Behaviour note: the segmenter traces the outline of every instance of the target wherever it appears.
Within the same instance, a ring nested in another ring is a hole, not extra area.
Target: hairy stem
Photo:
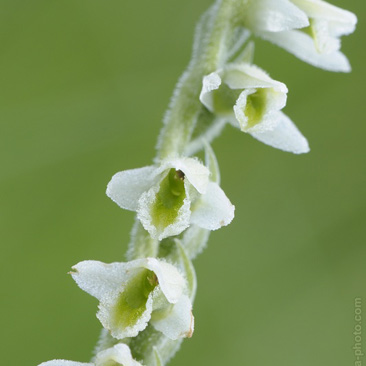
[[[221,67],[225,62],[224,56],[230,44],[230,36],[233,26],[233,16],[235,0],[217,0],[215,4],[203,15],[196,30],[192,59],[187,69],[177,84],[169,109],[165,116],[164,123],[159,139],[156,160],[159,161],[170,156],[176,156],[183,155],[190,143],[194,129],[199,118],[207,114],[199,99],[203,77]],[[189,228],[185,233],[174,239],[170,238],[160,243],[151,237],[136,219],[131,235],[131,241],[127,255],[128,260],[146,257],[159,257],[173,263],[185,273],[191,290],[191,299],[193,303],[196,286],[195,272],[191,260],[202,251],[210,233],[206,230],[194,227]],[[156,366],[165,365],[174,355],[181,345],[181,339],[176,341],[171,340],[149,325],[145,330],[139,333],[136,337],[122,340],[128,344],[135,359],[139,360],[144,366]],[[103,331],[95,351],[98,352],[108,347],[115,342],[107,332]],[[206,118],[209,122],[213,123],[214,119]]]
[[[197,28],[192,59],[187,69],[180,79],[178,83],[171,102],[170,107],[164,119],[164,126],[160,135],[158,143],[158,148],[156,160],[160,160],[172,155],[179,155],[183,154],[190,141],[193,131],[202,108],[199,97],[202,86],[202,77],[214,71],[221,66],[227,45],[228,35],[232,27],[232,16],[235,0],[218,0],[202,17]]]

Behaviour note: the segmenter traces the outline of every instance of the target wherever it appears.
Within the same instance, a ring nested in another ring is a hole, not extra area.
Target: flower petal
[[[84,363],[71,361],[63,360],[53,360],[45,362],[44,362],[38,365],[39,366],[94,366],[94,364],[92,363]]]
[[[112,347],[98,353],[95,360],[96,366],[103,366],[108,364],[113,361],[120,365],[125,366],[142,366],[141,364],[133,359],[131,352],[129,348],[126,344],[120,343]]]
[[[276,127],[271,131],[258,132],[254,132],[250,133],[253,137],[262,142],[273,147],[280,149],[284,151],[290,152],[298,154],[306,153],[310,151],[308,143],[305,137],[301,133],[291,120],[284,114],[282,112],[278,112],[278,123]]]
[[[123,171],[115,174],[108,184],[106,194],[109,197],[121,207],[128,210],[137,211],[138,201],[142,194],[157,182],[159,172],[155,166],[147,166],[146,167]]]
[[[194,318],[192,314],[192,305],[190,299],[186,296],[182,296],[176,304],[171,307],[168,314],[165,313],[160,319],[152,318],[151,321],[152,325],[159,331],[161,332],[167,337],[173,340],[186,337],[190,338],[192,336],[194,329]]]
[[[103,299],[113,297],[117,294],[124,288],[124,284],[134,276],[137,273],[131,269],[130,263],[114,263],[106,264],[102,262],[90,260],[83,261],[72,267],[74,272],[71,272],[72,277],[80,288],[91,295],[95,297],[100,301],[105,300]]]
[[[203,228],[210,230],[216,230],[229,224],[234,217],[235,206],[229,201],[224,192],[217,183],[211,182],[210,181],[206,194],[201,196],[192,211],[191,219],[191,223]]]
[[[247,8],[243,12],[244,22],[245,26],[254,31],[263,31],[276,32],[305,27],[309,25],[308,19],[305,13],[303,12],[297,7],[287,0],[256,0],[248,2]]]
[[[212,91],[217,90],[221,84],[221,79],[218,73],[214,72],[210,74],[203,77],[203,86],[200,95],[200,100],[205,107],[210,111],[213,112],[214,110]]]
[[[329,24],[326,20],[320,19],[313,19],[311,25],[312,35],[314,39],[314,44],[318,52],[322,54],[328,54],[336,52],[340,50],[341,46],[341,42],[339,38],[331,35],[329,31]]]
[[[177,303],[182,294],[186,284],[184,279],[178,271],[175,266],[160,260],[153,258],[148,258],[141,260],[141,265],[150,270],[154,272],[157,276],[159,285],[163,293],[167,300],[171,303]]]
[[[282,83],[271,78],[265,71],[258,67],[254,65],[244,63],[242,64],[228,64],[222,72],[223,76],[222,77],[224,81],[231,89],[268,88],[272,88],[277,91],[283,93],[287,93],[288,91],[286,85]]]
[[[308,35],[300,31],[292,30],[294,31],[287,31],[275,33],[266,32],[262,32],[259,34],[262,38],[271,42],[293,54],[303,61],[315,66],[329,71],[340,72],[350,72],[351,68],[348,60],[344,54],[338,51],[329,54],[319,53],[316,48],[313,39]]]
[[[166,167],[165,169],[171,167],[184,173],[186,178],[198,192],[202,194],[205,193],[209,178],[210,173],[208,169],[197,159],[193,158],[188,158],[185,157],[181,158],[168,159],[162,162],[162,166]]]
[[[292,2],[307,14],[309,18],[325,20],[333,24],[336,34],[332,34],[337,36],[346,35],[352,33],[355,29],[357,23],[357,19],[356,15],[349,11],[340,8],[328,3],[324,1],[316,0],[292,0]],[[336,28],[339,28],[337,32]]]

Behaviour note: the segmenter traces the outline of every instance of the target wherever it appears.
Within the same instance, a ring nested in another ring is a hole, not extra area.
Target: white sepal
[[[153,166],[146,166],[146,167],[119,172],[114,175],[108,184],[106,194],[109,197],[121,207],[128,210],[136,211],[139,199],[143,193],[156,183],[157,178],[160,172]]]
[[[204,75],[202,89],[200,95],[200,100],[202,103],[209,111],[214,112],[214,107],[213,100],[211,92],[218,89],[222,83],[221,78],[218,72],[214,72],[210,74],[205,76]]]
[[[319,53],[312,38],[307,34],[301,31],[294,30],[292,31],[288,31],[276,33],[262,32],[259,35],[264,39],[269,41],[291,53],[303,61],[308,63],[316,67],[335,72],[351,72],[351,67],[347,58],[342,52],[338,51],[330,53]]]
[[[307,139],[304,137],[295,125],[286,115],[281,112],[278,112],[278,123],[273,130],[263,131],[265,132],[252,132],[250,133],[253,137],[262,142],[268,145],[291,153],[298,154],[308,153],[310,150]]]
[[[246,27],[255,32],[260,31],[278,32],[281,31],[306,27],[309,23],[306,14],[288,0],[256,0],[254,1],[249,1],[244,7],[242,16]]]
[[[168,301],[173,304],[177,303],[181,297],[185,286],[185,281],[181,274],[178,271],[175,266],[155,258],[144,258],[144,267],[152,271],[156,274],[162,292]]]
[[[291,0],[293,3],[303,11],[304,11],[309,18],[317,20],[322,20],[327,22],[329,26],[329,30],[330,34],[337,37],[350,34],[354,32],[357,22],[357,18],[355,14],[347,10],[342,9],[326,2],[321,0]]]
[[[223,191],[217,183],[210,182],[206,194],[201,196],[195,207],[191,217],[191,222],[200,227],[210,230],[216,230],[229,224],[233,220],[234,216],[235,206],[231,204],[231,203]]]
[[[210,172],[198,159],[183,157],[181,158],[176,158],[164,160],[161,165],[161,169],[168,170],[166,169],[172,168],[182,171],[185,175],[189,182],[200,194],[205,194],[206,190],[209,179]]]
[[[194,329],[194,318],[192,312],[192,305],[190,299],[184,295],[179,300],[177,303],[170,307],[169,311],[167,311],[164,317],[157,319],[152,318],[151,322],[154,327],[159,331],[172,340],[176,340],[180,338],[191,337],[193,333]]]

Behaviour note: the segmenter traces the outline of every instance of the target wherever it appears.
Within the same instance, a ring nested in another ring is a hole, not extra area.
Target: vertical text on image
[[[354,319],[355,323],[354,330],[353,336],[354,334],[354,347],[353,347],[355,359],[355,366],[362,366],[362,359],[364,355],[363,353],[362,346],[362,299],[360,298],[355,298],[354,305],[355,310],[354,311]]]

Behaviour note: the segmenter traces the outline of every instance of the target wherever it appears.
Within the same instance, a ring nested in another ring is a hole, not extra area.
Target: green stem
[[[187,70],[183,75],[178,83],[169,109],[165,117],[164,126],[159,138],[157,156],[156,160],[158,161],[173,155],[178,156],[183,154],[185,149],[189,143],[196,123],[199,115],[203,107],[199,99],[200,92],[202,87],[202,80],[204,76],[218,69],[223,61],[226,50],[227,42],[227,36],[233,26],[231,21],[235,0],[218,0],[202,17],[196,33],[195,45],[192,60]]]
[[[164,126],[160,135],[156,160],[158,161],[173,155],[177,156],[182,155],[189,144],[197,121],[204,108],[199,99],[203,77],[221,67],[225,61],[225,56],[229,42],[228,37],[233,27],[232,18],[235,0],[217,0],[215,4],[203,15],[197,29],[192,59],[186,71],[181,78],[174,93],[171,104],[164,121]],[[139,360],[145,366],[156,366],[157,354],[160,362],[165,365],[174,355],[179,348],[182,340],[172,341],[149,325],[146,329],[133,338],[124,339],[123,342],[128,344],[135,359]],[[128,260],[144,257],[157,257],[159,253],[159,242],[151,238],[138,221],[132,231],[130,247],[127,256]],[[194,257],[203,249],[209,233],[202,229],[191,230],[183,237],[182,244],[186,253],[185,261],[190,265],[189,259]],[[96,352],[106,348],[117,342],[103,329],[100,339],[96,348]],[[160,253],[160,257],[164,257],[168,261],[174,260],[168,250],[166,254]],[[191,275],[195,277],[193,266]]]

